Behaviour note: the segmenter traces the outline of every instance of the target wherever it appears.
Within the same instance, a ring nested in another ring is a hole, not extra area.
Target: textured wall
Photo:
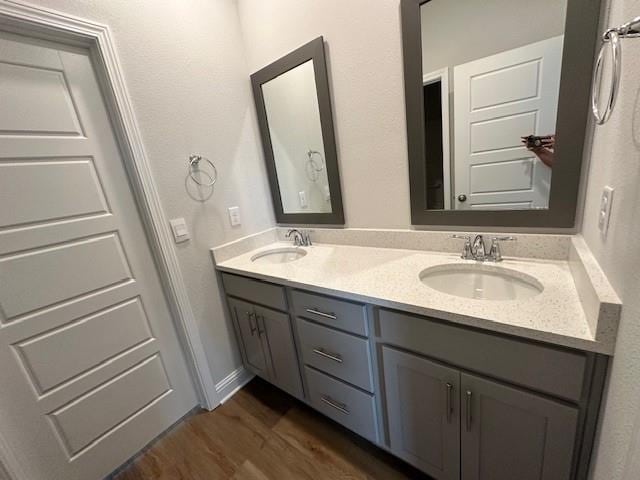
[[[244,56],[236,5],[233,0],[182,0],[178,1],[128,0],[36,0],[36,4],[109,25],[113,33],[130,95],[165,211],[169,218],[185,216],[192,235],[192,241],[177,245],[179,260],[216,380],[222,379],[240,364],[231,327],[226,324],[208,248],[273,225],[273,217],[259,141],[247,65]],[[199,152],[215,161],[219,171],[219,183],[210,199],[203,203],[192,200],[185,191],[186,162],[189,152]],[[230,228],[226,208],[233,205],[241,206],[243,225],[238,228]]]
[[[399,0],[275,0],[263,1],[239,0],[238,4],[250,71],[253,72],[322,34],[327,44],[327,57],[346,222],[348,227],[385,228],[410,228],[408,172],[404,110],[404,97]]]
[[[481,2],[474,0],[432,0],[421,7],[422,40],[423,54],[423,73],[431,72],[444,67],[453,67],[457,65],[556,36],[564,33],[567,0],[492,0],[485,0]],[[486,33],[500,31],[499,35]]]
[[[640,234],[640,85],[637,80],[640,73],[640,40],[623,40],[623,64],[621,88],[615,110],[609,122],[596,128],[594,134],[583,224],[583,235],[623,302],[623,315],[615,354],[610,372],[607,396],[605,401],[592,478],[599,480],[637,480],[640,476],[640,253],[638,245]],[[603,240],[598,229],[597,220],[601,191],[606,184],[616,189],[608,238]],[[615,25],[622,23],[639,14],[640,0],[611,0],[611,10],[604,24]]]

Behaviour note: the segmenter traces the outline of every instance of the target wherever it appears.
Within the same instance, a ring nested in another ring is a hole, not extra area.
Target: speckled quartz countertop
[[[293,262],[281,263],[252,262],[251,257],[261,251],[292,245],[278,242],[251,251],[219,263],[216,267],[222,271],[239,274],[284,285],[437,318],[460,324],[599,353],[612,354],[616,335],[606,335],[596,338],[585,313],[568,261],[521,258],[507,258],[497,266],[519,271],[534,277],[545,287],[541,294],[525,300],[498,301],[467,299],[441,293],[423,284],[419,277],[424,268],[445,264],[476,263],[459,258],[456,254],[409,250],[326,244],[303,247],[309,254]]]

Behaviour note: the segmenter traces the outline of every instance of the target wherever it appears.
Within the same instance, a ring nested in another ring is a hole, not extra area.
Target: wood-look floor
[[[244,480],[398,480],[413,479],[428,480],[429,478],[319,414],[303,404],[261,380],[255,379],[223,405],[212,412],[199,412],[184,419],[149,447],[115,476],[113,480],[145,480],[149,479],[168,480],[216,480],[221,479]]]

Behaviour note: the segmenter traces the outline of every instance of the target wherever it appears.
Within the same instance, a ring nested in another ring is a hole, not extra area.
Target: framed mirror
[[[287,224],[344,224],[344,218],[326,63],[323,38],[319,37],[251,75],[252,87],[257,111],[258,121],[277,222]]]
[[[404,71],[412,224],[421,225],[539,227],[574,227],[586,128],[589,114],[591,80],[601,0],[401,0]]]

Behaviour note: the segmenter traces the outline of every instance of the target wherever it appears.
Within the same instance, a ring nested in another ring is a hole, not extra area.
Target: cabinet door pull
[[[257,328],[252,321],[252,317],[255,323],[256,319],[256,316],[255,312],[246,312],[246,313],[250,328],[250,332],[252,336],[256,333],[257,329]]]
[[[338,363],[342,363],[343,361],[341,356],[337,354],[334,354],[326,352],[323,348],[315,348],[317,349],[313,349],[313,354],[314,353],[323,357],[334,361]]]
[[[259,337],[263,337],[261,336],[265,333],[264,320],[264,316],[260,315],[255,315],[256,320],[257,332]],[[260,321],[261,319],[262,321],[262,326],[261,328]]]
[[[447,422],[451,424],[452,415],[454,410],[453,399],[453,385],[447,381],[446,386],[446,398],[447,418]]]
[[[327,313],[311,308],[307,308],[306,311],[307,312],[311,314],[317,315],[322,317],[331,319],[336,320],[337,316],[333,313]]]
[[[468,390],[466,392],[466,430],[469,431],[471,430],[472,420],[472,392]]]
[[[321,401],[344,414],[349,415],[350,413],[346,405],[342,403],[336,401],[331,398],[332,397],[326,396],[321,396]]]

